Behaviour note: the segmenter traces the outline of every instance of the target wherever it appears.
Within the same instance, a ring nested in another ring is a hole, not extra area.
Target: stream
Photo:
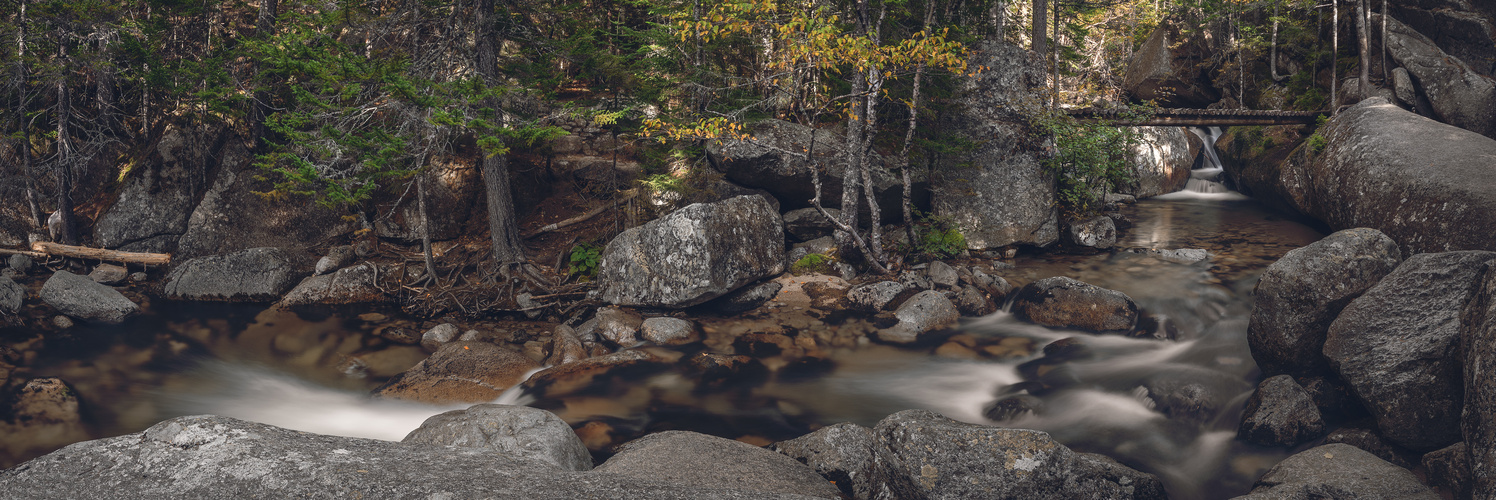
[[[962,421],[1044,430],[1075,450],[1105,454],[1133,468],[1159,475],[1174,499],[1226,498],[1245,493],[1260,474],[1287,455],[1286,450],[1257,448],[1234,440],[1242,406],[1260,376],[1245,341],[1253,285],[1264,268],[1285,253],[1323,235],[1237,194],[1208,186],[1124,206],[1123,212],[1134,224],[1117,244],[1121,251],[1091,255],[1018,256],[1000,274],[1017,286],[1050,276],[1067,276],[1128,294],[1158,324],[1156,338],[1135,338],[1051,329],[1019,321],[1006,311],[962,320],[957,335],[976,344],[1018,346],[1010,357],[965,359],[934,354],[931,348],[905,349],[870,343],[827,349],[826,356],[809,365],[765,362],[769,372],[751,380],[706,384],[674,367],[601,378],[593,386],[559,396],[540,396],[512,388],[499,402],[548,408],[581,430],[596,431],[619,443],[648,432],[682,428],[760,444],[797,437],[826,424],[848,421],[871,427],[890,412],[923,407]],[[150,313],[120,328],[80,326],[42,338],[11,330],[2,333],[6,343],[31,352],[19,377],[59,376],[79,393],[89,438],[136,432],[173,415],[213,413],[311,432],[398,440],[431,415],[454,408],[369,399],[367,391],[427,355],[419,346],[395,345],[374,334],[378,324],[365,311],[287,312],[251,306],[152,303]],[[64,445],[14,433],[0,436],[2,467]],[[1178,263],[1140,249],[1205,249],[1214,256],[1199,263]],[[351,376],[346,357],[366,352],[367,365]],[[697,345],[671,349],[684,356],[710,347]],[[1067,347],[1046,355],[1040,348],[1060,340]],[[705,328],[719,326],[731,318],[702,318]],[[999,398],[1008,410],[988,412]]]

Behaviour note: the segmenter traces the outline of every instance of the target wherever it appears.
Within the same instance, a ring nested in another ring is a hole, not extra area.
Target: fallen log
[[[23,250],[17,250],[0,248],[0,255],[12,255],[17,254],[22,255],[26,255],[31,257],[44,258],[48,257],[48,254],[38,252]]]
[[[133,263],[149,265],[164,265],[170,263],[171,255],[165,254],[120,251],[59,244],[50,242],[34,242],[31,247],[33,252],[54,256],[126,263]]]
[[[544,233],[558,230],[574,224],[588,220],[598,215],[611,208],[615,207],[632,199],[638,194],[636,190],[630,190],[622,197],[593,209],[588,212],[578,216],[555,223],[549,224],[538,229],[521,235],[522,238],[527,239]]]

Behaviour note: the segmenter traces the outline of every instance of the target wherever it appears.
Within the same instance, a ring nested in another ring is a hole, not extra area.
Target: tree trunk
[[[1332,11],[1332,55],[1330,63],[1331,77],[1331,88],[1330,111],[1333,116],[1338,108],[1338,74],[1337,70],[1338,48],[1338,34],[1339,30],[1338,19],[1338,0],[1332,0],[1330,7]]]
[[[1041,57],[1047,57],[1046,36],[1046,14],[1048,10],[1047,0],[1033,0],[1033,15],[1031,42],[1033,51],[1041,55]]]
[[[430,218],[427,208],[427,192],[425,184],[425,174],[416,174],[417,190],[417,203],[423,254],[426,271],[426,277],[423,281],[430,283],[437,278],[431,241]]]
[[[269,104],[271,97],[270,93],[263,89],[254,91],[251,113],[250,126],[250,135],[251,143],[249,147],[253,150],[257,150],[262,146],[262,142],[268,132],[265,122],[272,110]],[[260,38],[267,38],[274,35],[276,31],[276,22],[278,15],[278,0],[261,0],[259,13],[256,22],[256,36]]]
[[[484,156],[481,175],[484,179],[493,258],[500,264],[510,265],[526,262],[517,225],[506,159],[501,153]],[[498,80],[496,54],[494,44],[495,34],[491,15],[494,10],[494,0],[479,0],[475,17],[476,43],[476,62],[478,71],[487,85],[495,85]],[[500,108],[496,99],[487,98],[484,106],[496,110]]]
[[[1360,64],[1359,83],[1359,99],[1364,99],[1368,96],[1369,84],[1370,49],[1369,44],[1369,14],[1366,4],[1367,0],[1357,0],[1356,9]]]
[[[58,62],[61,68],[56,83],[57,101],[55,110],[56,128],[57,158],[56,163],[58,212],[61,222],[60,235],[64,244],[77,245],[79,241],[77,224],[73,213],[72,184],[72,166],[73,158],[71,140],[69,135],[70,101],[66,77],[68,64],[65,44],[58,44]]]
[[[911,211],[912,203],[912,183],[911,166],[909,160],[909,151],[913,141],[917,125],[920,99],[921,95],[922,81],[926,68],[925,64],[921,63],[917,65],[912,84],[911,98],[909,102],[909,116],[903,144],[900,151],[898,160],[901,167],[902,195],[901,203],[903,220],[910,246],[917,245],[918,237]],[[923,28],[925,32],[929,33],[933,20],[933,0],[927,3],[923,23]]]
[[[26,119],[27,69],[24,63],[26,51],[26,11],[29,0],[20,0],[19,10],[17,44],[16,107],[12,110],[16,116],[16,126],[20,133],[21,144],[20,144],[22,163],[21,175],[25,176],[25,192],[28,206],[33,223],[33,227],[40,228],[45,226],[45,218],[38,202],[33,172],[30,135]]]
[[[1274,5],[1273,19],[1270,48],[1270,68],[1271,78],[1276,82],[1280,82],[1288,77],[1285,75],[1279,75],[1278,70],[1277,57],[1278,53],[1277,44],[1279,29],[1279,6]]]
[[[993,0],[990,9],[989,15],[995,34],[994,39],[1000,41],[1004,40],[1005,36],[1005,20],[1006,14],[1004,9],[1006,0]],[[927,33],[929,28],[925,28]]]
[[[1387,30],[1388,5],[1387,0],[1383,0],[1382,5],[1381,40],[1382,78],[1384,87],[1392,88],[1389,65],[1388,61]]]

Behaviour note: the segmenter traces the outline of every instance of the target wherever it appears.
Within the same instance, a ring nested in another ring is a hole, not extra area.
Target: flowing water
[[[984,345],[1022,346],[1006,357],[961,359],[933,354],[934,346],[909,350],[867,343],[831,349],[812,363],[766,360],[767,372],[735,382],[702,383],[685,371],[669,368],[608,378],[567,395],[542,397],[516,389],[502,395],[501,402],[545,407],[579,428],[595,430],[612,444],[658,429],[687,429],[759,443],[795,437],[827,424],[848,421],[870,426],[888,414],[908,408],[926,408],[963,421],[1040,429],[1079,451],[1101,453],[1163,478],[1172,498],[1225,498],[1244,493],[1265,469],[1285,456],[1287,451],[1247,446],[1233,439],[1243,403],[1259,376],[1245,341],[1252,287],[1263,268],[1289,250],[1317,240],[1322,235],[1236,194],[1200,190],[1144,201],[1123,210],[1135,224],[1118,244],[1126,250],[1105,254],[1020,257],[999,274],[1018,285],[1051,276],[1067,276],[1129,294],[1154,324],[1152,337],[1136,338],[1051,329],[1018,321],[1007,311],[963,321],[957,330],[963,341]],[[375,400],[365,396],[377,383],[424,356],[418,347],[391,345],[372,333],[375,326],[350,314],[299,315],[291,312],[227,306],[165,305],[122,330],[83,327],[48,337],[27,364],[26,376],[61,376],[78,390],[94,437],[134,432],[175,414],[214,413],[312,432],[398,440],[432,414],[455,408]],[[1182,263],[1172,256],[1142,249],[1207,249],[1213,256],[1204,262]],[[346,358],[382,352],[360,372],[349,371]],[[10,449],[24,448],[24,437],[4,436]],[[1047,354],[1038,349],[1057,341],[1068,348]],[[704,325],[719,325],[730,318],[701,318]],[[678,354],[711,348],[695,346]]]

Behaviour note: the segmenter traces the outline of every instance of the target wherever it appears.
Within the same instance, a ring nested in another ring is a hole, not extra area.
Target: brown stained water
[[[702,382],[678,363],[598,379],[590,385],[558,396],[507,392],[501,400],[547,408],[574,425],[601,459],[611,446],[646,433],[670,429],[692,430],[760,444],[796,437],[825,425],[849,420],[869,427],[888,414],[908,408],[927,408],[962,421],[1045,430],[1076,450],[1100,453],[1163,478],[1173,498],[1227,498],[1244,493],[1265,469],[1286,455],[1286,451],[1251,447],[1233,440],[1242,405],[1259,376],[1244,341],[1251,290],[1263,268],[1290,250],[1317,240],[1323,235],[1246,199],[1146,200],[1123,210],[1135,224],[1118,244],[1123,249],[1206,249],[1214,255],[1208,261],[1182,265],[1150,253],[1127,250],[1093,255],[1020,256],[998,273],[1017,286],[1050,276],[1067,276],[1129,294],[1157,324],[1157,338],[1130,338],[1051,329],[1019,322],[1006,312],[964,320],[952,338],[1002,354],[953,355],[938,344],[900,349],[857,339],[873,327],[862,319],[842,320],[801,313],[806,305],[785,298],[770,308],[738,318],[698,316],[708,340],[693,347],[656,350],[681,359],[702,351],[732,353],[732,337],[747,330],[818,339],[804,350],[759,357],[763,368],[733,379]],[[120,328],[77,327],[64,333],[5,332],[5,340],[35,353],[16,377],[60,376],[78,391],[91,438],[133,432],[178,414],[215,413],[314,432],[399,440],[429,415],[451,409],[370,399],[366,392],[426,355],[418,347],[393,344],[372,333],[379,324],[358,319],[353,312],[310,315],[248,307],[157,304],[153,313]],[[26,436],[0,434],[2,467],[67,443],[36,443]],[[1040,402],[1034,410],[997,423],[985,411],[998,399],[1027,395]],[[1095,354],[1086,359],[1048,362],[1038,348],[1069,337]],[[1180,404],[1175,386],[1195,398]],[[348,370],[353,357],[364,361],[361,370]]]

